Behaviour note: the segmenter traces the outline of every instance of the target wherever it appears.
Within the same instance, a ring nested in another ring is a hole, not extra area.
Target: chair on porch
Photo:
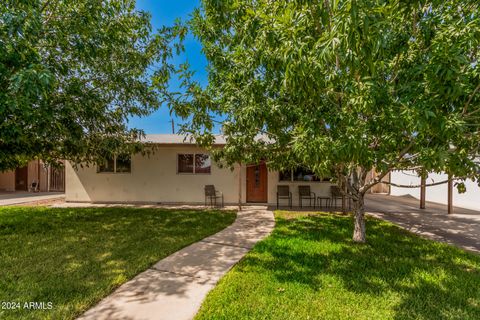
[[[347,192],[345,195],[341,192],[341,189],[337,186],[331,186],[331,191],[330,206],[337,207],[337,199],[341,199],[341,205],[343,208],[343,200],[345,197],[345,204],[349,205],[347,206],[350,211],[352,207],[352,203],[353,199],[350,193]]]
[[[287,199],[288,201],[288,205],[291,209],[292,207],[292,194],[289,189],[289,186],[285,185],[278,185],[277,188],[277,210],[279,206],[279,200],[282,199]]]
[[[337,186],[332,186],[330,187],[331,193],[331,198],[330,202],[331,206],[337,207],[337,199],[343,200],[343,195],[340,188]]]
[[[309,200],[310,202],[310,208],[312,205],[312,199],[313,201],[313,206],[315,209],[316,205],[316,194],[313,192],[311,192],[310,186],[300,186],[298,187],[299,193],[299,202],[301,209],[303,206],[303,200]]]
[[[211,201],[210,202],[210,206],[217,206],[217,199],[221,199],[221,207],[225,206],[224,205],[224,198],[223,193],[217,190],[216,190],[214,185],[205,185],[204,189],[205,193],[205,206],[207,206],[207,200]]]

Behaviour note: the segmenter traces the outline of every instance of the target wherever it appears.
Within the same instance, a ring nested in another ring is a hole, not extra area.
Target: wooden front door
[[[16,168],[15,173],[15,190],[18,191],[27,191],[28,189],[28,167],[27,166],[20,168]]]
[[[252,202],[265,203],[269,200],[267,199],[268,181],[268,171],[265,163],[262,163],[258,165],[253,165],[247,166],[246,179],[246,197],[247,202]]]

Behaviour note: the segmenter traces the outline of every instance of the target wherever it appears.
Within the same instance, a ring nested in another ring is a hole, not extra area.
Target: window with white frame
[[[199,154],[192,153],[188,154],[177,154],[177,173],[184,174],[182,173],[197,174],[211,174],[211,160],[209,154]]]
[[[111,158],[107,158],[103,163],[98,165],[97,170],[98,173],[130,173],[131,171],[131,156],[129,155],[121,155]]]

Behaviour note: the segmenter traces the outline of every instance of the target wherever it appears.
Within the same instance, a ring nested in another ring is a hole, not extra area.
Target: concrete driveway
[[[386,195],[374,195],[367,195],[366,203],[366,210],[369,215],[392,222],[412,232],[434,240],[445,242],[473,252],[480,253],[480,212],[455,207],[453,214],[447,215],[447,206],[429,202],[426,203],[426,209],[419,209],[419,200],[412,197],[406,196],[399,197]]]

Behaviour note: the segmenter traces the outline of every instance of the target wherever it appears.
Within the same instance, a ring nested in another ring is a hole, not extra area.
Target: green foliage
[[[346,216],[300,212],[277,212],[275,230],[270,236],[255,246],[219,283],[208,295],[197,315],[196,319],[347,319],[463,319],[480,319],[480,257],[449,245],[420,238],[387,222],[374,219],[366,220],[370,231],[368,244],[359,246],[352,243],[350,236],[352,231],[351,218]]]
[[[168,62],[178,44],[175,39],[184,37],[183,29],[177,25],[171,28],[164,28],[156,33],[152,32],[149,14],[135,10],[135,0],[100,1],[96,0],[69,1],[51,0],[7,0],[0,3],[0,120],[0,170],[10,169],[22,163],[22,159],[42,158],[46,160],[67,159],[77,162],[84,161],[94,161],[113,153],[136,150],[140,147],[136,142],[142,132],[138,130],[127,130],[126,121],[131,115],[142,116],[148,114],[163,102],[159,90],[165,87],[170,77],[171,67]],[[156,68],[153,73],[148,70],[152,67]]]
[[[238,161],[252,162],[267,158],[271,168],[284,168],[296,165],[307,165],[321,175],[328,175],[333,170],[339,180],[358,175],[350,189],[351,193],[365,193],[372,184],[366,184],[364,177],[374,166],[378,172],[385,173],[393,169],[415,169],[438,172],[444,171],[461,178],[478,178],[477,158],[479,146],[480,92],[480,10],[478,1],[469,0],[431,1],[301,1],[234,0],[226,1],[204,0],[190,22],[190,27],[202,43],[204,52],[209,62],[209,84],[204,90],[185,73],[185,92],[171,102],[172,108],[185,117],[192,116],[183,130],[197,136],[198,140],[207,145],[211,140],[210,132],[217,116],[224,119],[223,130],[228,140],[227,146],[216,154],[230,165]]]
[[[126,208],[77,208],[1,207],[0,212],[0,301],[9,302],[31,302],[52,302],[53,306],[52,310],[30,310],[26,309],[0,310],[0,319],[74,319],[113,291],[118,286],[150,267],[156,262],[188,245],[216,232],[231,224],[235,219],[235,212],[211,210],[204,211]]]

